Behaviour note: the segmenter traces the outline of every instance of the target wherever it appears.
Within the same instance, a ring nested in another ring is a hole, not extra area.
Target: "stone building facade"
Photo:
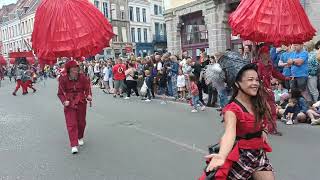
[[[201,49],[206,49],[207,52],[211,53],[220,51],[224,51],[232,45],[230,45],[231,37],[231,33],[230,29],[227,24],[228,16],[228,9],[227,5],[222,1],[202,0],[199,0],[180,6],[176,8],[167,10],[165,13],[165,19],[167,27],[168,51],[174,54],[181,54],[182,51],[188,51],[190,55],[194,57],[198,56]],[[200,37],[199,40],[192,41],[191,39],[195,36],[192,31],[195,29],[195,34]],[[198,20],[194,22],[189,20],[196,16]],[[187,36],[181,32],[185,29],[187,29]],[[185,37],[187,37],[186,41],[181,40]],[[187,18],[190,22],[186,22]],[[193,26],[189,28],[188,26]],[[189,30],[191,34],[188,33]],[[195,25],[199,27],[194,26]]]
[[[0,23],[1,38],[2,44],[2,50],[3,56],[7,58],[10,52],[23,51],[27,50],[31,50],[32,43],[31,41],[31,37],[33,30],[33,26],[35,17],[35,13],[39,3],[40,3],[40,0],[19,0],[14,6],[12,10],[6,14],[2,16],[2,19]]]
[[[199,56],[200,52],[204,50],[211,55],[216,52],[223,51],[230,48],[231,49],[236,48],[237,45],[242,43],[241,39],[233,37],[231,37],[231,30],[228,24],[228,15],[235,10],[240,2],[240,0],[190,0],[183,5],[166,10],[165,14],[164,14],[167,27],[168,47],[168,51],[175,54],[181,54],[182,51],[188,51],[189,55],[195,58]],[[314,27],[320,32],[320,16],[319,12],[320,6],[320,1],[316,0],[301,0],[301,3]],[[320,40],[319,32],[314,40]]]
[[[318,33],[317,32],[317,36],[313,39],[316,40],[320,40],[320,1],[318,0],[301,0],[302,5],[304,8],[312,24],[316,29]]]
[[[132,46],[129,29],[130,29],[129,12],[128,4],[128,0],[120,0],[122,1],[116,0],[110,0],[110,10],[111,14],[110,19],[111,17],[111,23],[113,27],[113,30],[116,35],[112,40],[111,47],[111,57],[126,56],[126,50],[128,47],[132,48]]]
[[[151,33],[152,33],[151,24],[151,17],[150,2],[147,0],[129,0],[129,10],[130,30],[131,40],[133,44],[133,53],[134,53],[139,56],[144,56],[149,55],[154,52],[153,51],[153,47]]]

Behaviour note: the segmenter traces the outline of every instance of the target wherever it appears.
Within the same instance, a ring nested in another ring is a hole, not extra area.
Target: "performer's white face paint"
[[[257,72],[254,70],[248,70],[243,73],[241,81],[237,83],[241,86],[240,87],[247,95],[252,96],[256,96],[258,92],[260,84],[260,81]]]

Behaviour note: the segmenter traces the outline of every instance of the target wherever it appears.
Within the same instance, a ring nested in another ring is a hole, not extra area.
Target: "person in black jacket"
[[[202,69],[202,67],[200,63],[195,61],[191,61],[189,58],[188,62],[188,66],[189,64],[192,68],[192,74],[196,77],[197,81],[197,84],[199,92],[199,99],[201,102],[201,103],[205,104],[203,100],[203,89],[201,85],[200,77]]]

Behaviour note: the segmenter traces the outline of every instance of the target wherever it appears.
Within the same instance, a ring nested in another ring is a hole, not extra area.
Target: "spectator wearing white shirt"
[[[180,95],[180,100],[185,100],[186,96],[186,81],[185,76],[180,68],[179,73],[179,74],[177,78],[177,82],[178,92]]]
[[[100,65],[97,61],[94,66],[94,74],[96,77],[100,77]]]
[[[160,55],[156,55],[155,58],[155,59],[157,63],[157,70],[158,72],[162,70],[163,66],[162,64],[161,57]]]
[[[102,91],[106,92],[104,93],[111,94],[112,81],[112,63],[109,61],[108,61],[103,70],[103,80],[105,88],[106,89]]]

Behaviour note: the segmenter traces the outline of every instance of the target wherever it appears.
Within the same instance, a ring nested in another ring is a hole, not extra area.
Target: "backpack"
[[[136,71],[134,71],[134,74],[132,78],[135,80],[137,80],[139,77],[139,73]]]

